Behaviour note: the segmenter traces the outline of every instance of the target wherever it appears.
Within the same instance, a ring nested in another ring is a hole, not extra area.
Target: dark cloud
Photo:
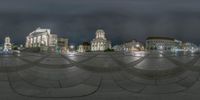
[[[61,36],[68,37],[70,40],[70,42],[79,43],[83,41],[90,41],[94,36],[95,30],[99,28],[103,28],[107,33],[107,37],[112,40],[114,44],[120,43],[134,39],[144,42],[146,37],[151,36],[167,36],[174,37],[181,40],[186,41],[190,41],[199,44],[200,20],[200,6],[198,5],[200,1],[194,0],[128,0],[75,0],[19,0],[0,0],[0,41],[2,44],[4,36],[10,35],[14,42],[21,43],[25,42],[25,36],[38,27],[47,28],[51,28],[53,32]]]

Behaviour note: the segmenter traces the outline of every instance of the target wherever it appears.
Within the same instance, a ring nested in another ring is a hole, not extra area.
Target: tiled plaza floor
[[[0,100],[200,100],[200,82],[199,78],[200,66],[200,59],[198,55],[181,55],[177,56],[172,54],[164,53],[133,54],[131,53],[102,53],[98,52],[94,53],[84,53],[64,55],[55,54],[39,53],[38,54],[34,53],[22,52],[20,55],[0,56]]]

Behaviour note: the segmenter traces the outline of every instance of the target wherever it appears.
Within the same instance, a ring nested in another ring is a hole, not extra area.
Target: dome
[[[101,39],[99,38],[103,39],[107,39],[105,38],[105,34],[104,30],[100,29],[99,28],[96,32],[96,39]]]

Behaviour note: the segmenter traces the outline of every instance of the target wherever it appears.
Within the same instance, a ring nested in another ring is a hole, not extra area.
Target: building
[[[144,49],[144,48],[143,44],[134,40],[130,41],[132,42],[129,42],[119,45],[114,46],[113,49],[116,51],[123,51],[127,52],[138,51],[143,51]]]
[[[107,49],[111,49],[111,42],[106,39],[105,34],[107,34],[103,31],[105,30],[99,29],[98,29],[95,34],[96,34],[95,40],[94,38],[91,42],[91,51],[103,51]]]
[[[167,50],[165,51],[169,50],[173,50],[179,48],[180,48],[180,47],[182,43],[182,42],[173,38],[165,37],[148,37],[146,40],[146,49],[149,50]]]
[[[10,37],[5,37],[4,48],[3,52],[4,51],[8,51],[12,50],[12,46]]]
[[[193,52],[197,52],[199,50],[198,46],[192,43],[187,42],[182,44],[182,48],[183,50],[181,51]]]
[[[57,43],[57,35],[55,34],[51,34],[51,30],[49,29],[45,29],[37,28],[37,29],[29,34],[26,38],[26,48],[30,48],[39,47],[43,49],[47,49],[51,48],[51,49],[55,47],[56,47]]]
[[[68,44],[68,39],[66,38],[58,38],[57,41],[57,48],[58,52],[64,53],[69,51]]]
[[[4,47],[4,45],[2,44],[0,44],[0,51],[3,51]]]
[[[78,46],[78,52],[87,52],[91,51],[91,48],[90,43],[86,42],[83,42],[82,44]]]

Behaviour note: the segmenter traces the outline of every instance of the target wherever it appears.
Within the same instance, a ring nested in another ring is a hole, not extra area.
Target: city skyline
[[[41,0],[37,2],[30,0],[21,0],[17,1],[7,0],[0,0],[0,42],[2,45],[4,37],[10,36],[14,42],[20,43],[24,43],[26,35],[37,27],[48,28],[52,29],[52,31],[60,36],[64,36],[68,38],[71,43],[79,44],[84,41],[90,41],[94,36],[95,30],[101,28],[105,30],[108,34],[107,35],[108,39],[112,41],[113,45],[123,43],[123,41],[129,41],[135,39],[144,43],[145,39],[149,36],[160,36],[173,37],[179,40],[185,41],[189,41],[196,44],[200,44],[198,35],[200,31],[199,6],[199,1],[194,0],[190,1],[186,0],[167,1],[161,0],[155,0],[151,1],[145,0],[126,0],[122,2],[110,0],[109,1],[103,0],[99,1],[95,0],[89,0],[76,2],[71,0],[59,0],[59,3],[55,0]]]
[[[146,39],[149,37],[167,37],[176,39],[181,41],[185,43],[188,42],[195,43],[193,44],[199,45],[197,41],[197,43],[189,41],[190,40],[184,40],[178,39],[175,37],[170,36],[166,35],[162,35],[158,34],[159,35],[154,35],[146,36],[141,40],[140,40],[136,38],[128,37],[131,39],[123,40],[111,40],[112,46],[127,42],[129,42],[133,40],[135,40],[144,44],[145,44]],[[91,36],[87,37],[87,39],[83,39],[81,38],[83,37],[79,36],[78,35],[79,39],[76,39],[76,38],[73,40],[69,37],[65,35],[54,32],[51,32],[57,35],[59,36],[57,37],[63,37],[68,38],[70,42],[69,43],[69,44],[78,46],[80,44],[84,42],[91,42],[91,41],[95,36],[95,30],[93,34],[92,32],[89,33],[92,33]],[[14,44],[18,44],[16,45],[23,44],[25,45],[26,37],[26,36],[19,38],[19,40],[14,38],[16,37],[14,36],[18,36],[15,34],[6,34],[8,33],[4,34],[2,35],[4,36],[0,37],[0,44],[3,44],[4,42],[4,38],[8,36],[12,38],[13,45]],[[108,39],[110,39],[109,35],[110,36],[109,33],[106,32],[106,36],[107,34],[108,36],[107,35]],[[26,34],[27,36],[30,32],[27,34]],[[2,41],[1,39],[2,37]]]
[[[94,100],[199,100],[200,96],[200,28],[200,0],[0,0],[0,94],[0,100]]]

